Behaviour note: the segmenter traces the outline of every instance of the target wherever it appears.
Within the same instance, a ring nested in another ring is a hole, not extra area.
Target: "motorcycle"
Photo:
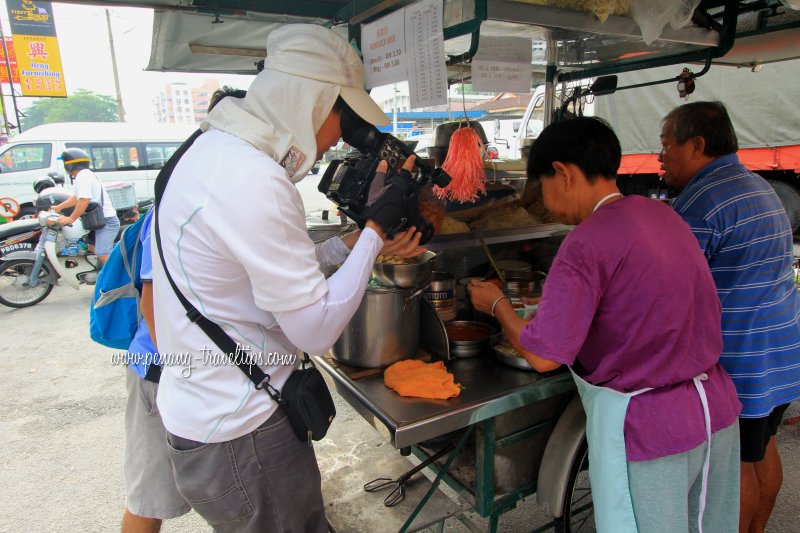
[[[32,252],[38,242],[42,229],[36,217],[31,217],[0,224],[0,269],[9,258],[9,254],[19,251],[27,251]],[[63,201],[69,196],[68,190],[64,188],[64,177],[51,172],[47,177],[52,179],[55,186],[37,189],[37,195],[36,207],[37,211],[47,210],[51,207]],[[135,222],[141,214],[146,212],[153,200],[149,199],[137,202],[131,208],[129,199],[119,208],[115,205],[117,215],[120,221],[120,232],[115,240],[119,240],[124,229]],[[107,187],[110,191],[132,186],[123,182]],[[117,196],[112,196],[112,203]],[[91,242],[91,235],[86,241]],[[72,211],[67,210],[67,214]]]
[[[101,266],[96,255],[89,252],[87,238],[89,230],[84,229],[80,218],[71,225],[60,226],[57,222],[60,215],[51,211],[41,211],[35,221],[42,229],[36,246],[33,251],[25,250],[14,251],[5,255],[0,271],[0,304],[15,308],[22,308],[36,305],[48,296],[59,278],[77,290],[83,284],[94,285]]]
[[[94,234],[84,228],[80,219],[71,225],[62,227],[57,224],[58,215],[48,210],[72,196],[68,189],[56,186],[38,190],[36,208],[40,215],[36,218],[10,222],[0,226],[0,304],[16,308],[33,306],[46,298],[59,278],[77,290],[81,284],[91,285],[95,283],[100,268],[98,259],[90,250],[94,242]],[[129,203],[116,210],[120,221],[120,233],[116,236],[117,241],[126,227],[135,222],[147,202],[129,208]],[[73,207],[64,210],[64,215],[71,215]]]
[[[37,219],[24,219],[0,224],[0,267],[6,260],[8,255],[14,252],[23,251],[28,251],[32,252],[38,242],[41,230]]]

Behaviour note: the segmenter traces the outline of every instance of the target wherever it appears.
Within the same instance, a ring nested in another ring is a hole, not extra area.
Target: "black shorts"
[[[766,449],[770,439],[777,433],[777,429],[789,404],[785,404],[774,408],[768,416],[761,418],[739,418],[740,429],[741,459],[742,462],[758,462],[764,459]]]

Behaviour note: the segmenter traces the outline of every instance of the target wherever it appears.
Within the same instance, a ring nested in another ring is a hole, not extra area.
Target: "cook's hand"
[[[69,225],[73,224],[73,220],[69,217],[65,216],[59,216],[57,220],[57,223],[62,226]]]
[[[427,249],[419,246],[420,241],[422,234],[416,231],[416,227],[412,226],[408,230],[397,233],[392,239],[384,241],[384,245],[380,252],[381,254],[386,256],[415,257],[424,253]]]
[[[491,309],[492,305],[496,300],[504,295],[501,289],[495,284],[491,282],[480,281],[473,279],[467,286],[473,307],[477,310],[486,314],[491,314]]]

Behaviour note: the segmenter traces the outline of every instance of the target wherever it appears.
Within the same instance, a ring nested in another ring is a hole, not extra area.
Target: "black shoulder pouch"
[[[322,374],[311,364],[307,354],[304,354],[303,367],[293,372],[283,386],[280,394],[285,403],[283,405],[292,428],[299,439],[308,441],[315,440],[321,440],[326,434],[336,414],[335,405]]]
[[[85,230],[95,230],[103,228],[105,225],[105,217],[104,217],[102,204],[90,201],[84,213],[79,217]]]

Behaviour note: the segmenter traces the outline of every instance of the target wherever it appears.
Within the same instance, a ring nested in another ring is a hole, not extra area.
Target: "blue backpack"
[[[141,215],[137,221],[125,230],[99,273],[90,310],[90,337],[96,342],[112,348],[127,350],[137,330],[142,317],[139,306],[142,286],[140,271],[142,252],[140,237],[147,215]]]

